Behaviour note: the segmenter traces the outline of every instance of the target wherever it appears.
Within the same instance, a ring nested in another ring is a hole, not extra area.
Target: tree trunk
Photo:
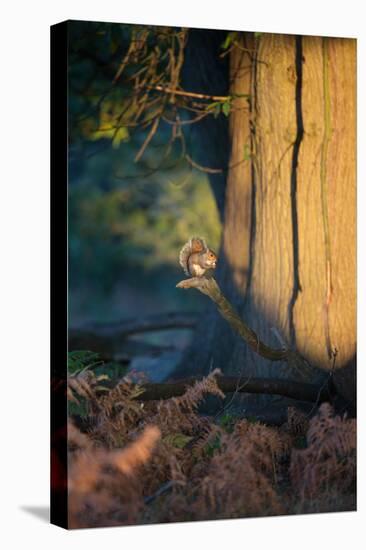
[[[356,297],[355,274],[356,265],[355,214],[355,62],[356,48],[354,40],[265,34],[257,40],[244,33],[230,55],[230,95],[251,93],[250,103],[243,96],[234,100],[229,122],[229,138],[231,149],[226,187],[222,248],[219,259],[218,282],[226,296],[264,342],[279,348],[279,338],[298,350],[309,362],[326,371],[335,367],[342,394],[354,400],[354,372],[344,377],[344,366],[354,364],[356,348]],[[181,368],[181,372],[199,374],[217,366],[231,376],[242,373],[266,377],[288,375],[283,364],[273,364],[257,356],[212,310],[198,329],[194,343]]]

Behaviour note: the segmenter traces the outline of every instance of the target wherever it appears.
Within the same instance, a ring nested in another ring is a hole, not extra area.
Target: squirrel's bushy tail
[[[188,261],[190,256],[194,253],[201,252],[207,249],[206,243],[204,239],[199,237],[191,237],[185,244],[182,248],[179,255],[179,262],[184,271],[187,276],[191,275],[189,271]]]
[[[184,272],[187,276],[191,276],[190,275],[188,267],[188,261],[189,257],[191,254],[191,240],[189,240],[182,248],[179,254],[179,262]]]

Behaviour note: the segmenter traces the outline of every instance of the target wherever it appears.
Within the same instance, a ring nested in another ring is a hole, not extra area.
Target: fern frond
[[[309,497],[336,490],[341,494],[354,489],[356,474],[356,423],[355,419],[342,418],[334,415],[334,411],[330,404],[323,403],[316,416],[311,419],[307,436],[307,448],[303,450],[292,450],[290,473],[292,484],[302,498]]]

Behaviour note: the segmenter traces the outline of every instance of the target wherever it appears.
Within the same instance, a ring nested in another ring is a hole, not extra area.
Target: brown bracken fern
[[[101,393],[83,388],[84,393],[78,397],[89,402],[87,417],[80,432],[71,418],[68,429],[69,453],[69,525],[74,528],[85,527],[228,518],[325,511],[355,508],[356,449],[356,420],[336,416],[330,404],[322,404],[311,419],[298,409],[289,407],[287,422],[278,428],[243,418],[221,424],[213,418],[200,414],[199,405],[208,394],[224,397],[216,381],[219,371],[215,370],[208,376],[187,389],[184,395],[165,400],[144,402],[140,400],[141,388],[124,378],[112,389]]]
[[[344,417],[335,416],[332,407],[325,402],[320,407],[317,415],[311,420],[307,434],[307,448],[303,450],[293,450],[291,462],[290,473],[293,486],[302,499],[308,498],[315,498],[320,495],[335,492],[342,496],[355,489],[356,473],[356,424],[355,419],[348,419]]]

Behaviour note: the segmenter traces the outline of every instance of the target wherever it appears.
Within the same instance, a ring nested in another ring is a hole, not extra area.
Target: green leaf
[[[221,438],[220,434],[216,434],[215,438],[211,442],[207,443],[204,449],[206,456],[213,457],[216,451],[220,450],[221,448]]]
[[[226,431],[231,432],[233,428],[235,420],[235,417],[229,413],[226,413],[222,415],[219,420],[219,423]]]
[[[228,101],[222,104],[222,111],[225,116],[228,117],[230,113],[231,109],[231,105],[229,101]]]
[[[82,371],[87,369],[91,367],[102,363],[97,353],[86,350],[76,350],[68,353],[68,370],[70,373],[74,373]]]
[[[254,32],[254,37],[257,39],[261,37],[263,33],[261,32]]]
[[[214,118],[217,118],[219,115],[221,111],[221,103],[218,103],[215,108],[214,111]]]
[[[224,42],[222,43],[221,48],[225,50],[226,49],[228,48],[235,39],[237,34],[237,32],[229,32],[226,37]]]
[[[178,433],[174,433],[166,436],[163,440],[174,447],[181,449],[183,449],[193,438],[194,437],[183,435],[185,434]]]

